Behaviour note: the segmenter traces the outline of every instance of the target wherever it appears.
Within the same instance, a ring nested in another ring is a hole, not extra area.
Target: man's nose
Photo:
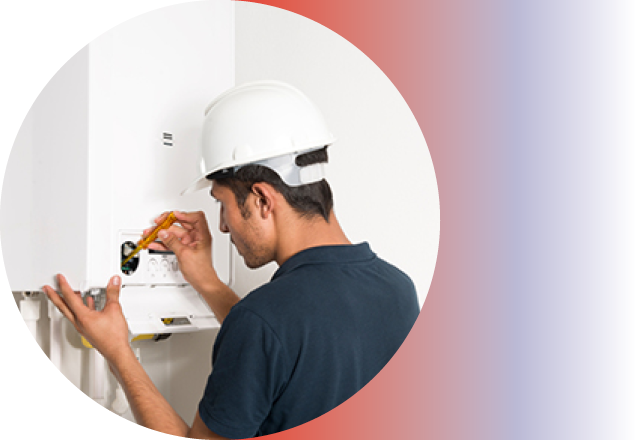
[[[228,227],[223,217],[221,215],[219,225],[219,230],[223,233],[228,233],[230,232]]]
[[[225,223],[224,209],[223,205],[219,201],[218,203],[220,204],[219,211],[219,228],[220,232],[224,233],[228,233],[230,232],[226,222]]]

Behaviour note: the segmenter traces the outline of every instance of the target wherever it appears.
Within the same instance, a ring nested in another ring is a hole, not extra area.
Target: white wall
[[[33,105],[17,137],[7,166],[0,205],[0,234],[10,286],[14,291],[37,290],[57,273],[65,273],[74,288],[82,289],[80,281],[88,279],[86,268],[90,263],[106,274],[96,277],[100,287],[118,270],[119,241],[109,239],[123,230],[134,229],[141,230],[150,225],[153,217],[168,209],[209,210],[216,219],[218,210],[207,193],[181,198],[180,193],[197,175],[200,127],[205,107],[212,97],[233,85],[233,5],[227,0],[190,3],[157,10],[122,24],[96,39],[65,64],[43,90]],[[160,391],[187,422],[191,424],[211,367],[211,351],[216,331],[208,330],[196,333],[176,334],[164,342],[142,341],[132,343],[139,350],[141,362]],[[64,319],[60,347],[60,372],[79,390],[95,398],[96,402],[110,408],[114,399],[115,379],[107,372],[104,392],[93,393],[90,371],[94,352],[83,346],[79,335],[68,321]],[[44,294],[39,294],[41,316],[35,336],[45,354],[54,359],[56,344],[50,344],[50,323]],[[174,133],[174,146],[170,149],[162,145],[162,132],[166,130]],[[219,260],[229,261],[227,241],[219,241],[215,231],[215,242],[223,244]],[[159,289],[155,289],[145,313],[159,302]],[[98,244],[89,250],[85,242],[90,234]],[[21,391],[39,393],[34,385]],[[23,296],[14,293],[14,300],[19,303]],[[157,207],[146,206],[147,200],[153,200]],[[124,417],[133,420],[131,413],[126,411]],[[68,396],[77,391],[70,385]],[[54,272],[52,264],[60,265]]]
[[[288,11],[254,3],[236,2],[236,84],[261,79],[276,79],[288,82],[301,89],[320,107],[338,141],[330,148],[329,181],[334,192],[337,217],[353,243],[368,241],[377,254],[407,272],[415,282],[421,302],[427,296],[436,261],[439,233],[439,206],[437,184],[428,148],[418,125],[403,98],[381,70],[359,50],[340,36],[313,21]],[[236,288],[241,294],[268,280],[275,269],[274,265],[254,271],[247,270],[239,258],[236,273]]]

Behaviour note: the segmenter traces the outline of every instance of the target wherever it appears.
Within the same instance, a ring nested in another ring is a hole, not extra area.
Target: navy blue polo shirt
[[[324,414],[349,398],[370,381],[394,355],[411,329],[419,313],[419,306],[415,289],[411,279],[398,269],[377,257],[366,242],[358,245],[326,246],[306,249],[287,260],[276,272],[270,282],[256,289],[234,306],[223,323],[213,348],[213,368],[199,407],[199,414],[210,430],[224,437],[238,439],[270,434],[298,426]]]

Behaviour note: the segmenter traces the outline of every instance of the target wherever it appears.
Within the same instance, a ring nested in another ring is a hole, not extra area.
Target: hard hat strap
[[[282,180],[286,185],[294,187],[322,181],[325,177],[325,163],[319,163],[303,166],[296,165],[296,160],[297,156],[319,149],[316,148],[300,152],[295,152],[228,168],[210,174],[206,177],[211,180],[234,177],[238,170],[249,165],[260,165],[269,168],[279,175]]]

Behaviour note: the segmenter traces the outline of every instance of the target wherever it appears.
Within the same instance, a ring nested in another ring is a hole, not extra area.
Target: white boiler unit
[[[150,335],[147,341],[134,342],[143,363],[161,391],[186,419],[192,417],[204,383],[190,383],[189,375],[206,380],[213,331],[201,338],[192,332],[219,327],[215,317],[201,297],[182,278],[175,255],[144,250],[122,269],[120,261],[156,216],[168,210],[205,211],[214,237],[213,262],[222,281],[231,283],[231,249],[228,237],[218,232],[218,207],[206,191],[181,197],[180,193],[199,173],[201,123],[208,103],[224,90],[234,85],[234,2],[223,0],[183,4],[154,11],[120,25],[83,48],[57,73],[41,93],[24,122],[10,157],[3,187],[1,211],[1,242],[8,279],[24,316],[41,346],[69,379],[90,396],[119,413],[129,413],[101,357],[79,343],[78,337],[40,293],[44,284],[55,286],[54,274],[63,273],[76,290],[99,297],[112,274],[122,275],[121,300],[132,336]],[[184,376],[174,379],[172,369],[179,366]],[[169,334],[183,339],[173,348]]]

